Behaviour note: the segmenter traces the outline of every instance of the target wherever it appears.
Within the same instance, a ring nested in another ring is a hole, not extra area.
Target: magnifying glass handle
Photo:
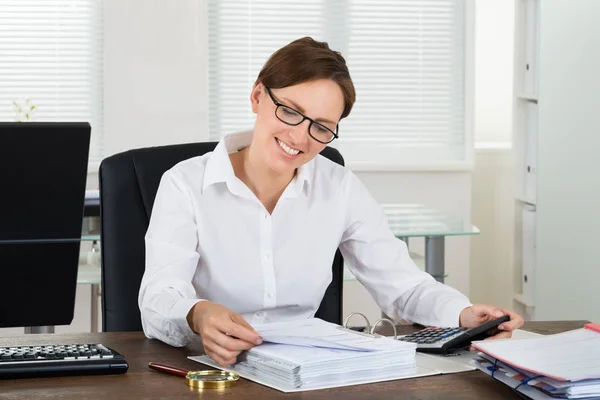
[[[175,367],[157,363],[149,362],[151,363],[148,363],[149,368],[159,371],[183,377],[187,377],[186,376],[189,371]]]

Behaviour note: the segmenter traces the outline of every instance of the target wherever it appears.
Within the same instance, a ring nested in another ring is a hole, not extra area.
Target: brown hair
[[[261,82],[269,88],[282,88],[319,79],[329,79],[337,83],[342,91],[345,103],[341,119],[348,116],[355,101],[355,89],[344,58],[339,52],[331,50],[326,42],[319,42],[309,37],[305,37],[296,40],[283,47],[272,54],[263,67],[258,76],[255,85]]]

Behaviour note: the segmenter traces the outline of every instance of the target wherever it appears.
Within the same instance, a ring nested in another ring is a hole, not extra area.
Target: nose
[[[290,130],[289,135],[292,140],[294,145],[306,145],[310,139],[308,129],[309,131],[310,121],[306,120],[296,126],[292,126]]]

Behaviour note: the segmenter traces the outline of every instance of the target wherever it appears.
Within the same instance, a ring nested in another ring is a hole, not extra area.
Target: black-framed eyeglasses
[[[338,123],[335,127],[335,131],[320,123],[304,115],[300,112],[292,108],[278,102],[273,96],[270,89],[265,86],[265,89],[276,106],[275,113],[276,117],[282,122],[291,126],[298,126],[306,120],[310,121],[308,132],[313,139],[321,143],[326,144],[331,143],[334,139],[338,138]]]

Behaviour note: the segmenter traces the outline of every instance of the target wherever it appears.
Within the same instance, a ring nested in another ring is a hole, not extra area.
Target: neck
[[[279,198],[296,173],[284,174],[278,173],[269,168],[262,160],[261,156],[253,151],[253,146],[251,145],[237,153],[236,160],[232,157],[234,172],[237,177],[242,180],[263,204],[268,211],[272,212]]]

